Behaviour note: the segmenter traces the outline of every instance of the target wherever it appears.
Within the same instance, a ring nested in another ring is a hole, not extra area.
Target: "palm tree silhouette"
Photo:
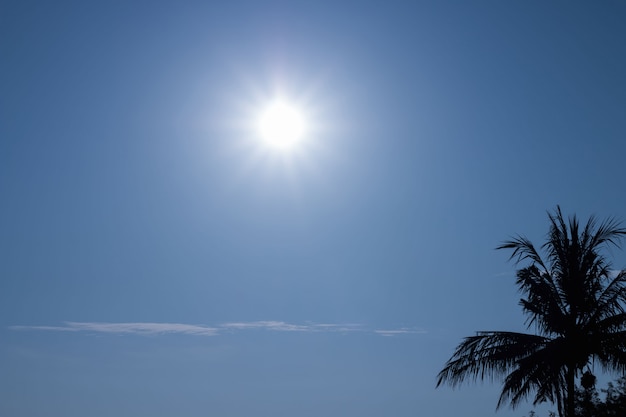
[[[528,261],[529,265],[517,271],[516,283],[523,297],[519,302],[527,318],[526,325],[535,329],[535,334],[497,331],[482,331],[463,340],[438,375],[437,386],[445,383],[455,387],[467,379],[474,380],[504,376],[503,387],[497,406],[509,403],[513,408],[534,392],[534,405],[547,401],[556,404],[560,417],[575,417],[575,383],[582,370],[595,361],[606,371],[626,371],[626,270],[613,271],[609,262],[601,252],[608,246],[619,246],[626,230],[611,217],[600,224],[592,216],[582,230],[575,215],[565,221],[558,205],[554,213],[549,213],[550,228],[546,243],[542,246],[544,259],[528,239],[520,235],[497,248],[512,250],[511,258],[517,263]]]

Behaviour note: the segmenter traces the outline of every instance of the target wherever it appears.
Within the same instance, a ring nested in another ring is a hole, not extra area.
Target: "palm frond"
[[[590,316],[587,321],[591,323],[600,321],[613,316],[618,316],[624,313],[624,303],[626,303],[626,269],[618,273],[602,290],[595,302]]]
[[[508,402],[514,408],[529,396],[531,392],[535,392],[534,404],[548,401],[555,402],[561,395],[564,379],[564,373],[562,367],[562,352],[564,341],[561,337],[549,340],[539,349],[532,354],[518,361],[517,369],[510,373],[505,380],[500,398],[498,403],[498,407]]]
[[[512,249],[513,251],[509,259],[516,259],[515,263],[517,264],[527,259],[531,260],[535,264],[539,265],[541,268],[546,269],[544,262],[540,255],[530,240],[523,236],[520,235],[510,240],[504,242],[496,248],[497,250],[504,249]]]
[[[600,320],[588,326],[592,329],[593,334],[597,337],[608,337],[613,334],[622,331],[626,331],[626,312],[622,312],[620,313],[611,315]]]
[[[452,356],[438,376],[437,387],[445,383],[454,387],[466,380],[489,379],[505,375],[516,367],[517,362],[535,352],[551,340],[541,336],[529,334],[510,332],[478,332],[475,336],[467,337],[456,349]]]
[[[615,371],[626,372],[626,330],[624,324],[626,321],[626,317],[622,317],[621,331],[613,331],[603,336],[594,355],[602,367],[604,371]]]
[[[529,315],[527,322],[528,326],[535,324],[545,334],[562,333],[562,324],[567,313],[560,291],[548,273],[540,271],[534,264],[518,271],[516,283],[522,293],[527,294],[527,298],[520,300],[524,312]]]
[[[606,244],[620,248],[622,239],[626,236],[626,228],[622,227],[622,223],[611,217],[601,223],[593,235],[589,246],[592,248],[599,248],[601,245]]]

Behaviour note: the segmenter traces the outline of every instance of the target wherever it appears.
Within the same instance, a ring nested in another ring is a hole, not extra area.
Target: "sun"
[[[258,132],[262,140],[271,147],[280,150],[286,150],[291,149],[302,140],[306,131],[306,122],[301,110],[295,105],[283,100],[277,100],[267,105],[263,111],[259,115],[257,123]]]

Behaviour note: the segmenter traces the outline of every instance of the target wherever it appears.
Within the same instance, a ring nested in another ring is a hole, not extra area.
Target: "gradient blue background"
[[[559,204],[567,214],[625,217],[626,93],[626,2],[453,1],[377,2],[185,1],[53,2],[4,0],[0,12],[0,416],[149,416],[471,416],[494,416],[499,389],[496,382],[435,390],[436,375],[461,339],[478,330],[523,330],[509,254],[493,250],[500,242],[519,232],[540,243],[548,229],[546,212]],[[245,123],[278,90],[306,104],[315,127],[311,149],[286,157],[259,149]],[[173,323],[220,328],[215,336],[46,330],[39,327],[67,328],[68,323]],[[266,328],[231,330],[222,324],[276,321],[297,325],[358,324],[358,331],[288,331]],[[531,404],[497,412],[497,416],[526,416]],[[626,267],[625,252],[613,251],[616,268]],[[406,332],[385,337],[375,331],[400,329]]]

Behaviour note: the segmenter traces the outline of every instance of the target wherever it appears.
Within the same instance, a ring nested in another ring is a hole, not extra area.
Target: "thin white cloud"
[[[225,329],[234,330],[261,329],[273,331],[290,332],[340,332],[355,331],[359,330],[360,325],[356,324],[309,323],[305,324],[294,324],[281,321],[255,321],[251,322],[233,322],[221,324],[220,327]]]
[[[80,330],[72,327],[64,326],[33,326],[15,325],[13,326],[9,326],[9,329],[14,330],[20,331],[25,330],[35,330],[52,331],[75,332]]]
[[[16,330],[37,330],[58,331],[77,332],[81,331],[88,332],[116,334],[128,334],[153,335],[173,333],[202,336],[214,336],[218,334],[218,329],[206,326],[175,323],[152,323],[148,322],[130,323],[83,322],[66,322],[64,326],[12,326],[11,329]]]
[[[302,325],[292,324],[281,321],[254,321],[252,322],[234,322],[221,324],[220,327],[228,329],[238,330],[255,329],[264,329],[276,331],[310,331],[310,327],[306,325]]]
[[[427,332],[422,329],[399,328],[401,329],[380,329],[374,330],[374,334],[375,333],[385,337],[389,337],[401,335],[406,334],[423,334]]]
[[[177,323],[132,322],[126,323],[92,322],[65,322],[63,326],[26,326],[22,325],[10,326],[10,330],[25,331],[85,332],[112,334],[145,335],[180,334],[199,336],[216,336],[223,332],[236,332],[254,330],[262,330],[280,332],[343,333],[351,332],[372,333],[386,337],[407,334],[427,333],[423,330],[411,328],[369,330],[360,324],[348,323],[317,323],[295,324],[282,321],[251,321],[249,322],[228,322],[212,327],[208,326]]]
[[[364,331],[363,325],[354,323],[338,324],[333,324],[323,323],[321,324],[315,324],[311,325],[315,331],[340,332],[355,332]]]

